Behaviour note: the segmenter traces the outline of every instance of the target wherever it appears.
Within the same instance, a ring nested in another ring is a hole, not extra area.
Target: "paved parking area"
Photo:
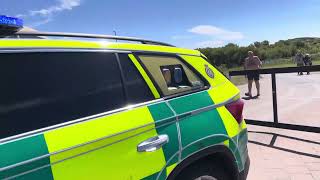
[[[247,180],[320,180],[320,135],[315,133],[300,132],[296,131],[278,129],[263,127],[248,125],[249,135],[249,153],[251,160],[251,165]]]
[[[251,160],[251,165],[248,180],[320,180],[320,134],[295,131],[279,129],[248,125],[249,135],[249,153]],[[297,124],[320,127],[320,73],[313,73],[310,75],[297,76],[297,74],[293,73],[291,74],[281,74],[277,75],[277,89],[279,122],[286,123]],[[263,75],[261,82],[261,97],[258,99],[245,101],[245,107],[244,114],[245,118],[266,121],[273,121],[271,81],[270,75]],[[240,88],[242,97],[247,90],[247,85],[243,85],[238,87]]]
[[[285,74],[276,74],[277,82],[277,90],[278,108],[278,112],[279,122],[286,123],[302,124],[303,125],[316,126],[320,127],[320,72],[315,73],[311,73],[311,75],[307,75],[299,76],[295,73]],[[272,97],[271,80],[270,75],[262,75],[261,81],[261,95],[258,99],[250,100],[245,101],[245,107],[244,112],[245,118],[258,120],[269,121],[273,121],[272,107],[273,109],[272,101]],[[247,85],[238,86],[241,91],[241,96],[243,97],[245,92],[247,92]],[[253,94],[256,94],[254,84],[253,86]]]

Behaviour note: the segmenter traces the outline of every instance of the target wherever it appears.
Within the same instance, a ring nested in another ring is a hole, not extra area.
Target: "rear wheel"
[[[185,168],[175,179],[176,180],[232,180],[232,176],[227,170],[223,168],[223,165],[215,164],[211,161],[207,160],[201,162],[193,164]]]
[[[214,177],[210,176],[201,176],[201,177],[194,179],[197,180],[218,180]]]

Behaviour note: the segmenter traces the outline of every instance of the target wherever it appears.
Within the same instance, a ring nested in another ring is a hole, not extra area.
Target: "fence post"
[[[272,81],[272,88],[273,104],[273,109],[274,123],[278,123],[278,115],[277,102],[277,98],[276,83],[276,78],[275,73],[271,73]]]

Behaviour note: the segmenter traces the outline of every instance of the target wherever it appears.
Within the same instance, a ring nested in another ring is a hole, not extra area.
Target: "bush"
[[[290,58],[295,55],[299,51],[304,53],[315,54],[320,52],[320,40],[313,38],[296,38],[298,39],[285,40],[281,40],[273,44],[269,44],[269,41],[266,40],[261,42],[256,42],[246,47],[240,47],[236,44],[230,43],[223,47],[215,48],[201,48],[197,50],[201,51],[208,58],[209,62],[217,66],[224,64],[228,68],[242,65],[246,57],[249,50],[254,52],[254,54],[258,55],[262,61],[266,60],[275,59],[286,58]],[[320,59],[320,54],[316,57]]]

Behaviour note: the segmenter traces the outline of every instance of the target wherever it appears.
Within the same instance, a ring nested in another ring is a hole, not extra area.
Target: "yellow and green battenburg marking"
[[[42,156],[48,155],[48,149],[43,134],[38,135],[16,141],[11,142],[0,145],[0,168],[4,168],[10,165],[12,165],[35,158]],[[40,169],[29,173],[23,176],[24,179],[53,179],[51,168],[49,165],[50,161],[49,157],[45,157],[41,159],[33,161],[33,162],[10,169],[1,171],[0,174],[0,179],[11,177],[19,174],[28,172],[37,168],[44,167]]]
[[[87,177],[89,175],[94,179],[98,179],[103,177],[107,177],[111,179],[124,179],[127,177],[132,177],[132,179],[139,179],[160,170],[165,164],[165,160],[163,151],[156,151],[152,153],[139,153],[136,148],[139,143],[151,137],[157,136],[152,117],[147,107],[136,108],[131,110],[78,124],[65,128],[50,132],[44,136],[46,136],[49,151],[56,151],[103,137],[109,136],[109,137],[91,144],[79,147],[63,155],[63,153],[51,157],[51,161],[58,161],[76,155],[78,156],[52,166],[53,177],[57,179],[79,179]],[[53,141],[60,139],[62,135],[67,137],[64,143],[58,145]],[[114,134],[135,128],[135,130],[121,134],[115,135]],[[76,140],[72,140],[76,137]],[[145,126],[141,128],[138,127]]]
[[[79,179],[88,178],[88,175],[93,178],[98,178],[107,177],[111,179],[124,179],[127,177],[132,177],[132,179],[140,179],[156,172],[160,171],[165,164],[165,157],[163,151],[161,150],[150,153],[140,153],[136,151],[137,144],[151,137],[157,136],[157,134],[152,117],[147,106],[108,116],[65,127],[44,133],[33,137],[10,143],[1,145],[0,148],[1,168],[45,155],[52,154],[49,158],[45,158],[40,161],[34,161],[23,166],[18,166],[12,169],[5,171],[1,171],[1,178],[9,177],[26,172],[33,169],[42,168],[19,177],[34,179]],[[62,150],[88,142],[93,141],[106,136],[110,137],[85,145],[61,152]],[[114,136],[111,135],[136,128],[136,130]],[[23,148],[25,145],[32,149]],[[138,128],[142,126],[146,127]]]
[[[171,137],[177,137],[176,119],[173,113],[165,102],[161,102],[155,104],[121,113],[103,117],[58,129],[17,141],[0,145],[1,168],[24,161],[53,153],[74,146],[128,129],[138,127],[142,125],[155,122],[155,125],[151,125],[129,133],[130,136],[137,136],[124,141],[116,142],[125,138],[126,134],[109,138],[86,145],[67,151],[58,153],[9,170],[2,171],[0,178],[3,178],[27,172],[38,168],[39,169],[21,176],[25,179],[66,179],[75,178],[79,179],[86,178],[89,174],[93,178],[97,178],[106,177],[119,179],[132,176],[134,180],[144,178],[148,179],[158,177],[160,171],[165,167],[164,171],[159,175],[160,179],[164,179],[179,161],[178,156],[174,157],[179,148],[178,143],[178,139],[170,139],[170,142],[161,149],[146,156],[142,153],[136,152],[136,138],[141,141],[159,134],[167,134]],[[223,134],[227,136],[231,131],[227,130],[229,125],[224,120],[230,117],[224,118],[225,114],[216,109],[190,116],[185,113],[214,104],[208,92],[203,92],[175,99],[169,101],[170,106],[175,110],[179,118],[179,125],[181,130],[182,146],[186,148],[182,153],[182,159],[204,147],[227,140],[226,136],[209,137],[190,146],[186,146],[204,137],[214,134]],[[138,166],[144,166],[148,164],[149,172],[141,171]],[[229,140],[230,147],[236,151],[238,145]],[[202,129],[201,134],[191,134],[196,129]],[[237,160],[241,161],[240,153],[236,153]],[[115,143],[110,146],[102,147],[111,143]],[[239,133],[232,138],[243,135]],[[129,118],[142,116],[144,118]],[[138,134],[149,129],[146,133]]]
[[[223,102],[239,93],[239,90],[228,81],[217,71],[209,65],[215,73],[215,80],[211,79],[206,76],[204,65],[200,57],[190,56],[181,56],[199,71],[208,80],[212,87],[210,90],[184,96],[166,101],[159,102],[146,106],[110,115],[71,125],[26,138],[0,145],[0,169],[25,161],[33,159],[35,160],[0,172],[0,179],[16,176],[23,179],[85,179],[89,177],[93,179],[105,178],[112,179],[125,179],[129,177],[133,179],[165,179],[179,162],[179,150],[178,127],[180,128],[182,152],[181,157],[183,159],[203,148],[219,143],[223,143],[233,151],[240,170],[243,170],[244,154],[247,138],[245,121],[239,125],[224,106],[199,113],[191,113],[203,108]],[[171,140],[159,150],[151,153],[140,153],[136,151],[137,143],[161,134],[168,134]],[[144,73],[144,78],[156,98],[160,97],[149,78]],[[134,61],[135,57],[130,57],[140,71],[138,63]],[[175,111],[175,115],[171,108]]]
[[[181,138],[182,146],[184,149],[182,152],[182,159],[186,158],[191,154],[204,148],[217,143],[226,139],[228,137],[221,137],[216,134],[227,134],[221,120],[220,116],[214,108],[210,110],[199,113],[195,112],[195,114],[186,114],[184,113],[195,111],[199,109],[211,106],[214,104],[209,95],[206,91],[203,92],[197,93],[192,95],[181,98],[175,99],[169,101],[171,105],[175,110],[180,118],[179,123],[181,131]],[[212,136],[213,134],[218,136]]]

